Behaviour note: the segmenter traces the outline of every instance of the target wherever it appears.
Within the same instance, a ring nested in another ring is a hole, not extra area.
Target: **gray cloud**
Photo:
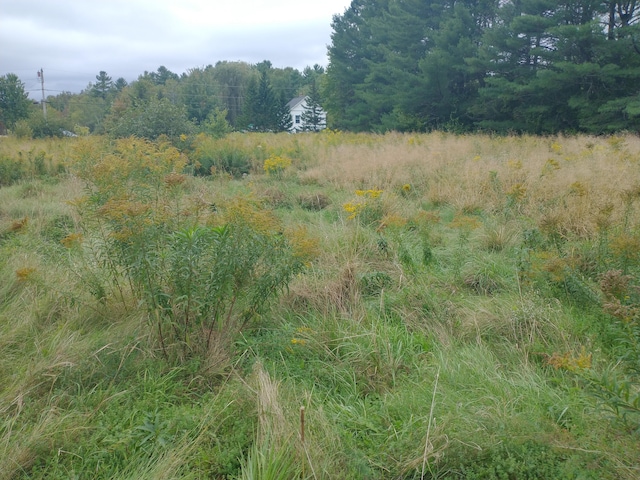
[[[44,69],[46,94],[55,94],[61,91],[78,92],[94,81],[99,71],[104,70],[114,79],[122,77],[129,81],[134,80],[145,71],[154,71],[162,65],[179,74],[191,68],[205,66],[221,60],[256,62],[269,59],[277,68],[289,66],[299,69],[315,64],[326,65],[326,48],[330,40],[331,14],[326,14],[319,18],[297,18],[293,11],[292,17],[275,24],[243,16],[240,23],[220,19],[186,23],[168,8],[158,8],[159,1],[134,0],[101,2],[22,0],[0,0],[0,75],[15,72],[25,84],[33,98],[40,98],[37,70]],[[334,0],[336,10],[342,11],[351,2],[346,0]]]

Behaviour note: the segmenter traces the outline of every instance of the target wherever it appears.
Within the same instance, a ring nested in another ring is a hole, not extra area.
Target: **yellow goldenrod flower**
[[[82,233],[71,233],[61,240],[61,244],[67,248],[70,248],[82,242],[83,237]]]
[[[267,174],[280,173],[291,165],[291,159],[287,157],[277,156],[272,156],[264,161],[263,168]]]
[[[15,271],[18,281],[26,281],[30,279],[36,270],[35,268],[28,267],[22,268],[21,268]]]

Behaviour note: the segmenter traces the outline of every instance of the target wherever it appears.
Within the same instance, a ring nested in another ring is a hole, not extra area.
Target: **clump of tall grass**
[[[256,399],[258,407],[258,429],[254,443],[241,465],[240,478],[246,480],[259,478],[276,480],[305,477],[302,472],[310,470],[305,457],[305,447],[303,434],[298,435],[299,430],[293,426],[291,420],[286,420],[279,396],[279,386],[263,368],[259,362],[254,365]]]

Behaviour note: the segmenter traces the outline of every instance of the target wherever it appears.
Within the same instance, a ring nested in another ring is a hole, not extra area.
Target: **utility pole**
[[[42,99],[43,115],[46,122],[47,116],[44,86],[44,75],[42,67],[41,70],[37,72],[38,76],[39,77],[41,82],[42,95]]]

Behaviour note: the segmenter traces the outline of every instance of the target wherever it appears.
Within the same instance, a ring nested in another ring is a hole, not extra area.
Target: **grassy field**
[[[640,137],[628,135],[609,137],[497,137],[478,135],[363,135],[327,131],[300,135],[234,134],[220,140],[204,137],[182,138],[179,145],[89,137],[44,141],[0,140],[0,479],[182,479],[637,479],[640,472]]]

